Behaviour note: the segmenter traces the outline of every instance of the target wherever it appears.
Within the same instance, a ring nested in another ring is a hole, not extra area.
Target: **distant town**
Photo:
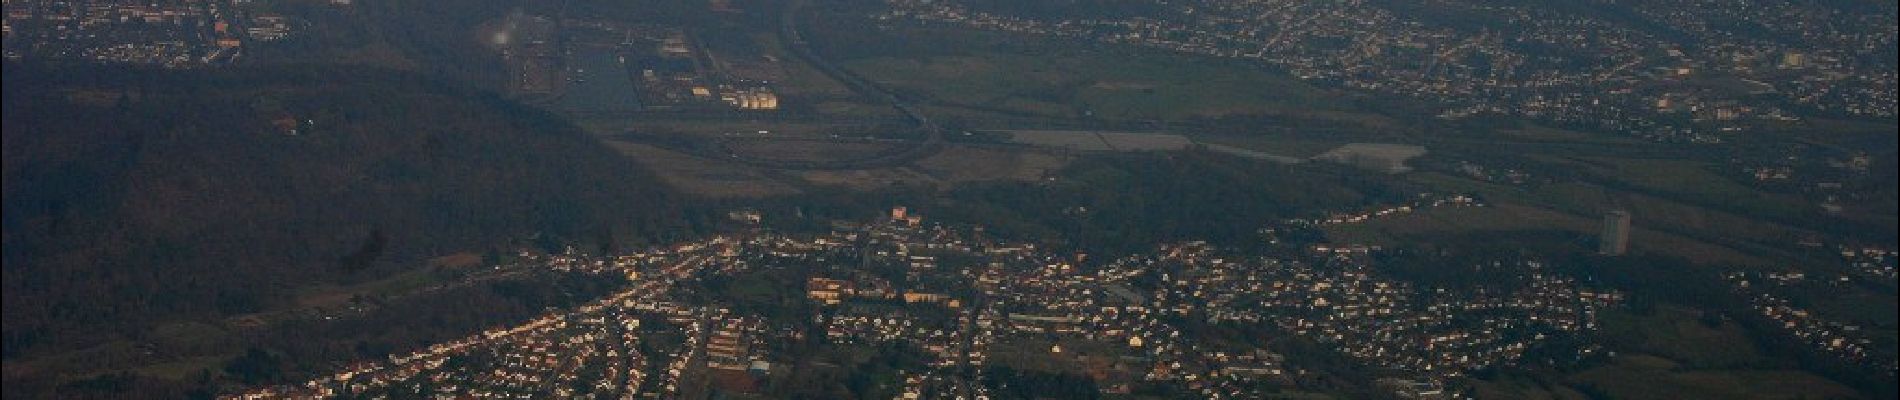
[[[1889,398],[1900,379],[1894,296],[1900,258],[1894,237],[1897,18],[1889,4],[1689,0],[1618,2],[1442,0],[683,0],[0,0],[7,79],[8,397],[153,398],[1091,399],[1516,398]]]
[[[1891,63],[1866,54],[1896,45],[1892,14],[1851,14],[1790,4],[1768,7],[1715,7],[1695,1],[1645,3],[1634,8],[1642,19],[1667,23],[1666,35],[1575,13],[1458,1],[1440,3],[1447,14],[1467,11],[1509,15],[1502,25],[1463,26],[1422,19],[1356,1],[1339,3],[1209,0],[1173,2],[1140,17],[1047,17],[987,11],[952,1],[888,0],[889,8],[869,17],[886,23],[942,24],[1023,34],[1136,45],[1206,56],[1254,60],[1309,81],[1374,93],[1401,95],[1437,103],[1440,118],[1458,120],[1493,114],[1526,117],[1558,125],[1613,131],[1665,142],[1716,143],[1742,131],[1816,115],[1891,118],[1896,116],[1896,78]],[[776,83],[788,79],[772,55],[721,58],[680,27],[517,12],[486,34],[509,68],[512,91],[598,112],[630,110],[781,109]],[[244,55],[245,45],[291,38],[308,23],[272,13],[247,11],[249,0],[147,2],[120,0],[11,1],[5,3],[6,58],[35,57],[160,65],[174,69],[233,62]],[[714,9],[737,12],[728,2],[715,2]],[[351,0],[331,0],[332,7],[351,7]]]
[[[800,362],[774,351],[798,342],[821,341],[837,345],[913,345],[926,357],[925,368],[903,371],[902,398],[986,398],[984,368],[998,358],[1049,358],[1078,366],[1107,393],[1126,393],[1133,387],[1160,383],[1180,385],[1208,398],[1253,397],[1293,383],[1305,374],[1301,362],[1259,347],[1182,332],[1188,324],[1269,324],[1284,334],[1330,344],[1357,361],[1390,371],[1389,390],[1410,397],[1446,396],[1444,381],[1482,367],[1510,365],[1554,339],[1585,340],[1598,326],[1597,311],[1620,306],[1624,295],[1547,272],[1537,260],[1484,266],[1523,283],[1507,290],[1468,293],[1422,292],[1410,283],[1381,276],[1370,268],[1372,247],[1311,245],[1292,257],[1244,256],[1200,242],[1162,244],[1150,253],[1110,260],[1050,252],[1037,244],[995,240],[979,226],[946,227],[898,206],[886,220],[836,224],[830,234],[811,236],[755,231],[612,256],[521,252],[517,266],[625,277],[628,288],[582,306],[377,361],[354,365],[299,385],[259,388],[237,398],[367,395],[411,396],[440,394],[503,397],[537,393],[571,396],[602,394],[639,398],[690,397],[711,387],[730,392],[757,391],[761,381]],[[708,281],[787,270],[806,272],[801,295],[811,306],[769,310],[763,315],[738,310],[732,300],[704,292]],[[1601,356],[1600,345],[1565,346],[1577,358]],[[763,218],[756,211],[735,211],[730,217],[744,222]],[[1328,220],[1339,224],[1364,217],[1340,216]],[[1459,196],[1450,202],[1476,207]],[[1368,213],[1374,217],[1407,207]]]
[[[1135,17],[1076,18],[1010,14],[969,7],[958,1],[888,0],[892,9],[872,17],[889,23],[946,24],[991,30],[1146,46],[1193,54],[1256,60],[1307,80],[1373,92],[1427,99],[1442,104],[1440,118],[1461,119],[1490,114],[1528,117],[1557,124],[1615,131],[1659,141],[1713,143],[1762,121],[1789,121],[1811,113],[1893,118],[1896,114],[1894,65],[1865,55],[1896,46],[1893,14],[1848,14],[1790,3],[1761,7],[1726,7],[1703,1],[1655,1],[1635,5],[1642,19],[1666,22],[1670,34],[1662,35],[1587,15],[1540,8],[1467,1],[1432,2],[1430,15],[1467,12],[1508,15],[1502,25],[1460,26],[1354,1],[1336,2],[1202,0],[1168,3]]]
[[[16,60],[32,55],[49,59],[87,60],[101,62],[156,65],[171,68],[188,68],[234,62],[243,56],[245,44],[282,40],[304,28],[303,23],[277,14],[245,12],[242,6],[251,0],[187,1],[82,0],[50,1],[7,0],[2,4],[5,12],[4,29],[5,58]],[[348,6],[352,0],[332,0],[333,5]]]

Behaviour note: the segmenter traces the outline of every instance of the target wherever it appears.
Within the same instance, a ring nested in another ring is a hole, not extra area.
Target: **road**
[[[842,83],[853,91],[866,98],[885,101],[916,125],[926,137],[915,145],[900,151],[858,159],[815,161],[768,160],[729,154],[735,161],[769,168],[817,170],[834,169],[861,169],[897,166],[934,154],[942,149],[945,143],[943,129],[913,105],[887,90],[836,65],[814,51],[799,31],[797,14],[806,4],[807,0],[794,0],[785,6],[781,14],[780,33],[781,41],[791,48],[794,57],[813,66],[827,76]]]

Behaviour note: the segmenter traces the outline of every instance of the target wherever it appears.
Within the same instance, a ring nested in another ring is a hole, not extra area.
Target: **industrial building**
[[[1631,226],[1631,216],[1627,211],[1619,210],[1613,210],[1605,214],[1599,245],[1599,253],[1603,255],[1618,256],[1626,254],[1628,250],[1628,243]]]

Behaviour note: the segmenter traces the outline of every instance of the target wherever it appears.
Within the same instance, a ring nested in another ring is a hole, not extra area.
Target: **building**
[[[840,303],[844,297],[855,294],[855,288],[852,282],[843,280],[813,277],[809,279],[807,285],[808,297],[813,300],[820,301],[827,305],[832,305]]]
[[[775,110],[779,108],[779,101],[777,96],[768,90],[763,88],[728,91],[722,88],[721,100],[734,107],[744,110]]]
[[[1607,213],[1604,218],[1604,223],[1599,240],[1599,253],[1603,255],[1618,256],[1626,254],[1628,250],[1628,243],[1631,226],[1631,215],[1626,211],[1614,210]]]
[[[1786,69],[1796,69],[1805,67],[1807,64],[1807,58],[1805,54],[1798,52],[1790,51],[1782,54],[1782,55],[1779,67]]]

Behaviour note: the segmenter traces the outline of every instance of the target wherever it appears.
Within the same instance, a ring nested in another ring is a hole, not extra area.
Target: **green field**
[[[1049,117],[1137,120],[1265,114],[1380,122],[1379,117],[1355,113],[1340,97],[1286,76],[1230,62],[1209,62],[1182,56],[1154,56],[1137,58],[1105,51],[1078,50],[1032,55],[1001,51],[969,54],[916,57],[882,56],[845,60],[842,66],[901,93],[919,95],[944,104],[1004,112]]]
[[[1603,313],[1601,319],[1606,339],[1633,349],[1663,357],[1680,364],[1702,368],[1736,368],[1766,361],[1746,332],[1734,322],[1727,321],[1711,324],[1699,320],[1700,315],[1693,310],[1672,306],[1661,306],[1647,316],[1624,310],[1615,310]]]
[[[1199,142],[1231,146],[1265,153],[1298,158],[1309,158],[1352,142],[1351,138],[1330,138],[1282,137],[1275,135],[1193,135],[1194,139]]]
[[[1544,249],[1589,252],[1598,226],[1596,219],[1543,208],[1509,203],[1499,204],[1494,200],[1494,206],[1431,209],[1410,214],[1385,218],[1366,223],[1333,225],[1326,228],[1327,236],[1336,242],[1388,245],[1416,242],[1430,242],[1468,234],[1563,232],[1577,239],[1566,243],[1547,243],[1547,245],[1562,245],[1565,249]],[[1655,252],[1707,264],[1730,266],[1764,266],[1773,264],[1770,260],[1728,247],[1673,233],[1638,226],[1632,233],[1632,252]]]
[[[1588,160],[1609,167],[1600,169],[1601,173],[1649,192],[1686,197],[1717,204],[1725,204],[1730,209],[1747,212],[1752,215],[1769,216],[1796,215],[1800,211],[1817,207],[1793,195],[1772,195],[1751,188],[1712,171],[1713,164],[1693,160],[1625,158],[1592,158]]]
[[[1489,183],[1443,173],[1427,172],[1408,175],[1409,180],[1443,191],[1478,194],[1493,203],[1529,205],[1568,215],[1575,219],[1560,228],[1593,235],[1599,216],[1612,208],[1630,211],[1639,230],[1632,238],[1636,248],[1648,247],[1669,252],[1695,261],[1742,267],[1760,266],[1797,261],[1811,262],[1788,248],[1813,232],[1785,224],[1781,220],[1762,214],[1737,214],[1732,208],[1753,206],[1773,210],[1780,215],[1798,213],[1793,204],[1772,205],[1771,199],[1778,199],[1714,175],[1691,161],[1615,159],[1597,164],[1629,163],[1654,167],[1646,170],[1634,170],[1617,178],[1643,182],[1647,187],[1632,183],[1616,185],[1577,181],[1515,186]],[[1441,218],[1441,230],[1459,227],[1496,230],[1498,226],[1552,227],[1548,225],[1511,220],[1449,221]],[[1713,204],[1734,204],[1734,207],[1717,207]],[[1750,203],[1744,197],[1762,201]],[[1698,185],[1699,180],[1713,183]],[[1735,202],[1722,203],[1725,198]]]
[[[1610,364],[1571,375],[1570,379],[1574,385],[1618,399],[1680,399],[1703,398],[1740,399],[1848,398],[1857,396],[1855,391],[1840,384],[1805,372],[1789,370],[1685,370],[1678,364],[1667,359],[1646,355],[1623,355]]]
[[[1628,137],[1587,133],[1530,124],[1526,123],[1516,128],[1495,130],[1496,134],[1517,141],[1545,143],[1579,143],[1617,145],[1632,145],[1642,143],[1636,139]]]
[[[358,297],[375,298],[404,295],[433,284],[447,282],[446,276],[435,273],[427,268],[412,268],[380,279],[348,285],[323,284],[310,286],[302,289],[298,292],[293,304],[297,307],[340,307]]]
[[[1865,335],[1872,340],[1872,349],[1875,354],[1894,354],[1900,337],[1900,331],[1895,328],[1900,325],[1900,304],[1896,304],[1892,289],[1878,289],[1857,285],[1843,287],[1817,284],[1804,290],[1794,290],[1783,292],[1795,303],[1814,312],[1823,319],[1858,326]]]

